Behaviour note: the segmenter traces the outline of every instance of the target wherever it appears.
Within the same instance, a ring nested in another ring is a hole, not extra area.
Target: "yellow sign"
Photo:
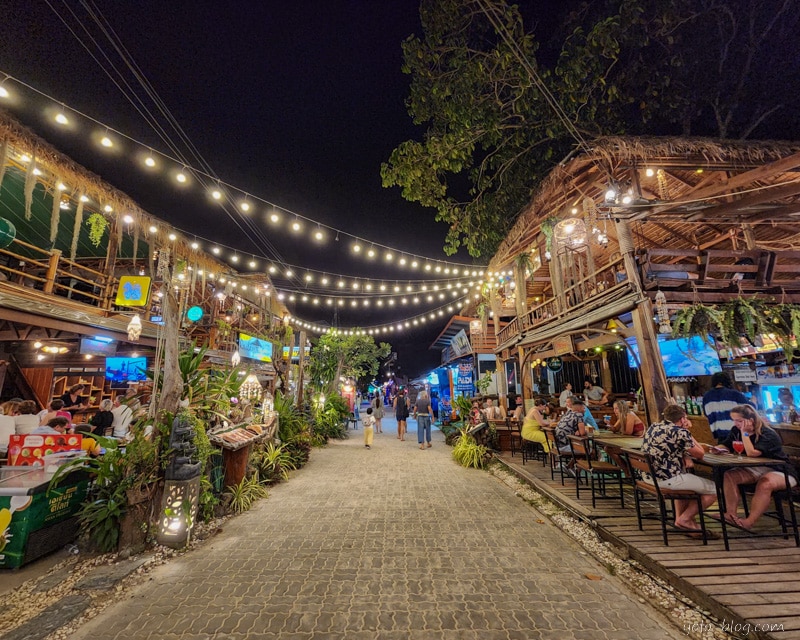
[[[136,307],[146,306],[149,296],[151,284],[151,278],[147,276],[121,276],[119,286],[116,297],[115,304],[119,306]]]

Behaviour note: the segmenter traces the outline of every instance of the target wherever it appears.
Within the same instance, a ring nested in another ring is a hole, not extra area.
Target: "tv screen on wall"
[[[144,357],[108,357],[106,360],[106,368],[105,377],[110,381],[112,386],[117,385],[125,385],[131,382],[140,382],[146,380],[147,359]]]
[[[711,375],[721,370],[721,364],[713,338],[709,336],[707,341],[699,337],[673,339],[666,336],[658,336],[658,343],[664,369],[667,377],[693,377],[703,375]],[[628,353],[628,363],[633,369],[638,366],[633,354],[640,358],[637,342],[635,338],[625,340],[629,346]]]
[[[239,354],[242,358],[246,358],[263,362],[271,363],[273,360],[273,346],[272,342],[254,337],[240,332],[239,335]]]

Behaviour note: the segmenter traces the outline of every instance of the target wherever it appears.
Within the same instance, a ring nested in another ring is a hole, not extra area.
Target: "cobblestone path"
[[[579,546],[489,474],[456,466],[436,430],[432,449],[419,450],[414,429],[404,443],[396,438],[394,421],[386,418],[384,434],[376,434],[372,449],[364,449],[361,429],[350,432],[350,439],[313,452],[310,463],[247,513],[230,521],[212,542],[155,570],[151,580],[72,634],[76,639],[299,639],[396,640],[503,639],[660,639],[684,637],[582,551]],[[602,580],[587,579],[587,574],[602,575]]]

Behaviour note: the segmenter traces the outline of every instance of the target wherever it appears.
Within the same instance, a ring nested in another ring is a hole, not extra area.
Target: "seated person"
[[[100,404],[99,411],[88,421],[92,426],[92,433],[99,435],[105,435],[106,429],[112,427],[114,418],[114,414],[112,413],[113,403],[110,399],[104,399]]]
[[[622,435],[640,437],[644,435],[645,427],[644,423],[633,412],[629,410],[626,400],[616,400],[613,405],[613,410],[617,420],[610,425],[611,430]]]
[[[112,424],[113,430],[112,434],[114,438],[127,438],[130,430],[130,426],[133,416],[133,409],[126,404],[122,404],[122,398],[118,396],[114,399],[111,411],[113,417]]]
[[[787,489],[785,470],[764,466],[727,470],[724,475],[724,489],[726,501],[726,510],[725,517],[728,522],[749,531],[768,508],[773,492]],[[789,486],[795,487],[798,481],[797,472],[784,451],[780,437],[771,427],[767,426],[751,405],[739,405],[730,410],[730,415],[734,425],[728,436],[720,445],[733,452],[733,441],[742,441],[744,448],[743,455],[754,458],[763,457],[786,461],[784,467],[788,475]],[[749,516],[745,518],[738,518],[737,511],[741,497],[738,485],[756,483],[755,493],[751,502]]]
[[[586,436],[586,431],[584,417],[585,407],[583,399],[577,396],[573,396],[568,403],[568,409],[559,420],[554,430],[556,443],[560,452],[565,453],[571,452],[568,436],[575,435]]]
[[[36,427],[31,434],[66,434],[70,429],[70,423],[65,417],[55,417],[49,421],[46,425]],[[95,439],[83,435],[81,443],[81,449],[87,452],[87,454],[94,456],[99,455],[102,451]]]
[[[49,409],[41,411],[38,415],[39,421],[39,425],[46,425],[53,417],[65,417],[71,422],[72,417],[70,413],[63,410],[64,402],[60,399],[55,399],[50,402]]]
[[[509,418],[518,422],[520,422],[524,415],[524,411],[523,404],[521,396],[509,396],[509,408],[512,409],[509,414]]]
[[[586,377],[584,384],[584,394],[590,406],[599,406],[608,404],[608,393],[606,390],[599,386],[594,385],[590,377]]]
[[[573,395],[572,390],[572,386],[570,382],[565,382],[563,390],[559,396],[559,406],[563,408],[567,406],[567,400]]]
[[[489,420],[504,420],[506,416],[505,411],[501,406],[495,405],[495,401],[492,399],[488,399],[485,411],[486,418]]]
[[[36,414],[38,409],[36,402],[30,400],[26,400],[19,403],[18,413],[15,417],[15,430],[17,435],[25,435],[30,433],[39,426],[39,420]]]
[[[687,490],[702,494],[701,502],[704,510],[716,501],[716,489],[714,483],[710,480],[685,472],[683,465],[684,456],[688,454],[701,459],[704,453],[702,446],[695,441],[688,429],[689,423],[685,410],[677,405],[668,405],[663,412],[663,421],[652,424],[645,430],[641,451],[651,456],[653,468],[659,487],[677,490]],[[698,510],[696,502],[689,500],[675,500],[675,527],[696,533],[701,531],[695,520]]]
[[[589,407],[584,404],[583,420],[586,425],[590,426],[594,429],[598,429],[598,426],[594,417],[591,413]],[[573,396],[567,400],[566,406],[568,410],[572,408],[572,399],[576,397],[580,398],[580,396]]]
[[[549,449],[545,435],[541,428],[543,426],[548,426],[552,423],[544,417],[544,408],[547,404],[544,399],[539,398],[535,400],[533,405],[525,416],[521,429],[521,436],[523,440],[537,443],[541,445],[546,454]]]
[[[778,401],[774,408],[776,421],[790,423],[797,421],[798,412],[794,402],[794,398],[791,389],[784,387],[778,390]]]
[[[479,401],[475,400],[472,404],[472,409],[470,413],[470,423],[474,426],[486,422],[486,417],[484,411],[480,407]]]

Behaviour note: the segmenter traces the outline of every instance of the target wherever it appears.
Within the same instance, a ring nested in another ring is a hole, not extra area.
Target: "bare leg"
[[[698,514],[698,509],[695,501],[691,501],[677,500],[675,506],[676,517],[675,522],[675,526],[682,528],[697,528],[697,524],[695,518]],[[712,494],[708,494],[701,497],[701,503],[704,510],[713,504],[716,500],[716,496]]]
[[[786,483],[783,473],[773,472],[766,474],[759,479],[757,483],[755,493],[750,506],[750,513],[748,517],[740,520],[742,528],[751,529],[755,523],[767,509],[770,503],[773,492],[786,489]]]
[[[725,497],[726,509],[725,517],[729,519],[736,515],[741,497],[739,490],[739,485],[752,483],[754,479],[749,472],[744,469],[733,469],[725,472],[723,480],[723,488]]]

